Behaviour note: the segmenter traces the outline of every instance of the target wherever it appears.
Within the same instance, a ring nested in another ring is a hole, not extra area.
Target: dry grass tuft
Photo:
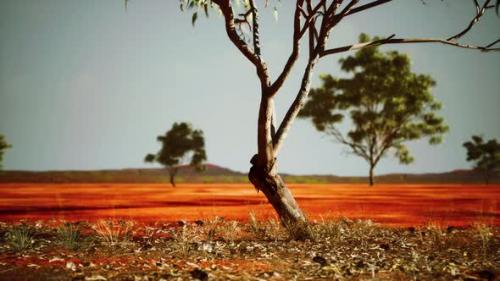
[[[74,224],[68,223],[64,223],[57,228],[57,232],[60,244],[69,249],[74,250],[79,249],[82,245],[82,239],[81,235],[80,226],[78,223]]]
[[[135,223],[131,221],[117,220],[119,221],[111,220],[98,220],[93,226],[93,228],[100,239],[106,243],[110,245],[116,245],[129,242],[132,235],[132,229]]]
[[[33,228],[25,223],[18,225],[14,226],[6,232],[5,236],[5,240],[8,246],[13,250],[17,252],[25,250],[33,247],[34,243],[33,234]]]

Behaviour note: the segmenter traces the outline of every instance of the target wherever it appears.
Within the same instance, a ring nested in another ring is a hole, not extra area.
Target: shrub
[[[118,220],[120,221],[108,220],[98,220],[93,228],[101,239],[105,242],[111,245],[115,245],[119,243],[125,243],[130,241],[132,233],[131,233],[134,223],[130,221]]]
[[[81,244],[81,238],[80,225],[78,224],[65,223],[58,227],[57,232],[60,244],[69,249],[74,250],[80,248]]]
[[[16,251],[21,251],[32,247],[34,243],[33,235],[33,231],[29,226],[25,224],[20,224],[22,225],[15,226],[6,233],[6,241],[10,248]]]

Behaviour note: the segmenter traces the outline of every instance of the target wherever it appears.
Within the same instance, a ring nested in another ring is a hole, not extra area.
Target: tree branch
[[[309,93],[310,89],[310,82],[313,70],[319,58],[318,56],[312,60],[310,60],[306,67],[302,79],[301,86],[297,95],[282,121],[273,139],[274,155],[276,157],[291,126],[296,117],[303,106]]]
[[[282,71],[270,88],[271,95],[275,95],[284,83],[294,65],[298,58],[300,51],[300,40],[305,33],[310,27],[309,23],[313,20],[316,14],[321,7],[325,0],[321,0],[306,16],[304,9],[303,11],[302,6],[304,4],[304,0],[298,0],[296,6],[294,17],[294,31],[292,45],[292,51]],[[300,18],[301,14],[304,16],[305,20],[303,27],[301,29]]]
[[[393,144],[394,138],[399,131],[400,127],[400,126],[388,135],[386,137],[383,141],[382,144],[382,148],[380,149],[378,149],[378,153],[375,158],[374,161],[374,165],[378,165],[377,164],[381,158],[389,148],[393,146]],[[401,124],[406,122],[407,121],[402,121]]]
[[[261,59],[260,40],[259,26],[258,21],[258,11],[254,3],[254,0],[249,0],[252,16],[252,23],[253,29],[252,27],[253,37],[254,51],[255,55],[259,58],[259,61]]]
[[[369,9],[383,4],[393,1],[391,0],[379,0],[369,3],[350,9],[345,15],[346,16],[350,15]]]
[[[344,8],[339,14],[339,15],[343,17],[344,16],[348,14],[352,9],[354,5],[355,5],[360,1],[358,0],[351,0]]]
[[[309,19],[308,20],[304,25],[304,30],[309,30],[308,39],[309,39],[308,44],[309,54],[309,58],[312,58],[313,54],[315,38],[314,33],[315,28],[315,24],[314,15],[312,9],[311,1],[307,1],[307,7],[309,15]]]
[[[321,7],[325,7],[326,11],[322,18],[320,33],[318,37],[316,46],[314,46],[314,50],[310,56],[302,78],[301,85],[298,93],[288,110],[279,127],[273,140],[274,156],[276,157],[293,122],[306,101],[310,90],[311,78],[312,72],[320,57],[319,55],[321,50],[323,50],[329,35],[330,30],[334,26],[329,24],[340,4],[340,0],[334,0],[327,9],[326,6],[326,1],[322,1],[316,6],[314,10],[318,9]]]
[[[262,85],[268,87],[270,83],[269,80],[269,76],[266,64],[259,56],[255,54],[241,38],[236,31],[233,10],[231,5],[231,1],[225,0],[213,0],[214,3],[218,5],[224,17],[226,30],[228,36],[231,41],[239,50],[256,68],[257,74],[260,80]]]
[[[243,18],[235,18],[234,21],[236,25],[240,26],[244,24],[246,24],[248,26],[249,30],[252,30],[252,28],[248,20],[248,17],[253,13],[251,12],[253,11],[249,10],[243,14],[238,14]],[[240,29],[242,28],[240,27],[239,27]]]
[[[443,39],[423,38],[393,38],[395,35],[391,35],[389,38],[360,43],[329,49],[321,52],[320,56],[322,57],[328,55],[359,49],[372,46],[377,46],[391,44],[397,44],[420,43],[437,43],[454,46],[462,48],[471,49],[475,49],[487,52],[490,51],[500,51],[500,48],[491,48],[495,45],[500,42],[500,39],[497,40],[487,45],[483,46],[464,44],[456,42]]]
[[[300,40],[300,23],[301,7],[303,3],[303,0],[297,1],[296,8],[294,16],[294,31],[292,45],[292,51],[282,71],[274,83],[271,85],[270,90],[271,95],[275,95],[281,87],[285,81],[298,58],[300,50],[299,42]]]
[[[483,46],[470,44],[465,44],[455,41],[459,39],[471,30],[473,26],[477,23],[484,14],[487,9],[491,8],[490,4],[491,0],[486,0],[482,6],[479,4],[478,0],[473,0],[476,8],[476,14],[467,26],[467,27],[458,33],[445,39],[435,38],[394,38],[396,35],[392,35],[387,38],[373,41],[355,44],[329,49],[321,52],[321,57],[328,55],[354,50],[360,49],[365,47],[389,44],[425,43],[438,43],[462,48],[473,49],[484,51],[499,51],[500,48],[493,48],[493,46],[500,42],[500,39],[496,40],[489,44]],[[353,4],[357,3],[357,0],[352,0],[343,10],[338,16],[342,17],[366,10],[392,1],[393,0],[378,0],[367,4],[352,8]]]
[[[491,0],[486,0],[483,6],[481,8],[477,0],[474,0],[474,1],[476,8],[476,16],[472,19],[467,27],[463,30],[455,35],[451,36],[445,40],[450,41],[456,40],[460,38],[472,29],[472,28],[480,19],[484,14]]]
[[[332,125],[328,127],[327,135],[328,134],[332,136],[333,136],[336,141],[340,143],[344,144],[352,148],[353,153],[361,157],[367,161],[370,161],[370,157],[366,150],[362,145],[352,142],[349,141],[343,137],[343,136],[338,129],[337,129]]]

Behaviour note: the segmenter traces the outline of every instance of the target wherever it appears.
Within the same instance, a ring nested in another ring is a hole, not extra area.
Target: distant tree
[[[474,161],[475,163],[474,168],[484,174],[485,183],[488,184],[491,176],[500,171],[500,143],[498,143],[496,139],[491,139],[485,142],[481,136],[473,135],[471,141],[468,141],[462,144],[467,150],[467,161]]]
[[[204,144],[204,139],[202,130],[194,130],[190,124],[182,122],[183,123],[174,123],[171,129],[164,134],[157,137],[157,140],[162,144],[162,148],[155,154],[146,154],[144,161],[148,163],[158,162],[168,169],[170,177],[170,182],[175,188],[175,177],[178,171],[179,166],[187,163],[198,170],[203,170],[203,165],[202,164],[206,159],[206,154]]]
[[[396,51],[380,52],[376,46],[359,50],[351,56],[340,60],[341,69],[352,75],[348,78],[335,78],[330,75],[321,75],[322,87],[311,90],[309,98],[298,116],[302,118],[310,118],[317,130],[331,136],[335,141],[348,146],[352,153],[366,160],[369,165],[369,184],[373,186],[373,172],[380,159],[391,150],[402,164],[409,164],[414,160],[404,142],[429,136],[429,144],[435,144],[440,143],[442,134],[448,130],[441,117],[436,116],[435,112],[442,107],[434,98],[430,90],[435,85],[435,81],[428,75],[416,74],[412,72],[409,57]],[[346,115],[350,117],[352,124],[350,130],[343,134],[336,125],[341,122]],[[371,40],[366,34],[360,34],[360,44]]]
[[[12,147],[9,143],[8,145],[6,138],[5,139],[4,135],[0,134],[0,169],[2,169],[3,157],[4,154],[6,150]]]

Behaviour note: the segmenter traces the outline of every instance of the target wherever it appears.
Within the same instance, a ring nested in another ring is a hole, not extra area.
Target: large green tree
[[[442,134],[449,130],[441,118],[434,113],[442,107],[434,98],[430,89],[435,85],[435,81],[428,75],[415,74],[411,70],[410,60],[408,56],[395,51],[381,52],[377,46],[361,49],[354,54],[340,60],[341,69],[348,74],[349,78],[335,78],[330,75],[321,76],[322,86],[311,90],[308,100],[298,116],[302,118],[309,118],[317,130],[330,136],[337,142],[349,147],[352,153],[364,159],[369,165],[369,184],[373,186],[373,179],[374,169],[382,157],[392,150],[401,163],[408,164],[414,160],[404,142],[429,136],[429,144],[435,144],[440,143]],[[339,129],[339,123],[344,120],[347,115],[353,125],[345,132]],[[367,34],[361,34],[360,44],[371,40]]]
[[[457,33],[440,38],[402,38],[393,34],[381,39],[363,43],[357,43],[334,47],[329,47],[329,36],[340,22],[352,22],[354,15],[359,16],[372,9],[380,9],[394,0],[372,0],[368,1],[352,0],[293,0],[293,19],[290,23],[292,34],[289,55],[275,79],[271,77],[266,61],[261,51],[261,42],[260,7],[267,6],[273,7],[273,0],[265,0],[259,8],[255,0],[179,0],[182,9],[192,11],[192,23],[196,21],[199,11],[208,15],[210,10],[214,9],[222,15],[228,39],[255,69],[260,87],[260,104],[258,109],[257,152],[251,159],[252,166],[249,172],[249,179],[256,188],[262,191],[277,213],[282,223],[295,229],[297,234],[302,233],[307,234],[307,220],[288,188],[278,174],[277,159],[287,134],[309,94],[312,74],[320,59],[336,54],[375,45],[421,43],[435,43],[484,51],[500,50],[495,46],[500,40],[484,45],[464,44],[462,39],[480,20],[486,12],[495,8],[492,0],[474,1],[473,9],[474,13],[470,20],[459,27]],[[299,59],[301,46],[307,48],[301,81],[296,95],[279,126],[275,128],[274,101]]]
[[[473,135],[471,140],[464,143],[463,145],[467,150],[467,161],[474,161],[475,163],[474,168],[479,172],[483,173],[485,182],[487,185],[491,176],[500,171],[500,143],[498,143],[496,139],[491,139],[485,142],[481,136]]]
[[[6,150],[12,147],[7,141],[4,135],[0,134],[0,169],[2,169],[3,157]]]
[[[188,164],[200,171],[203,167],[202,163],[207,160],[202,130],[196,130],[192,128],[190,124],[183,122],[181,123],[174,123],[171,129],[164,134],[157,137],[157,139],[162,145],[161,149],[155,154],[146,154],[144,161],[150,163],[156,162],[161,164],[167,168],[170,176],[170,182],[175,188],[175,177],[179,169],[180,165]]]

